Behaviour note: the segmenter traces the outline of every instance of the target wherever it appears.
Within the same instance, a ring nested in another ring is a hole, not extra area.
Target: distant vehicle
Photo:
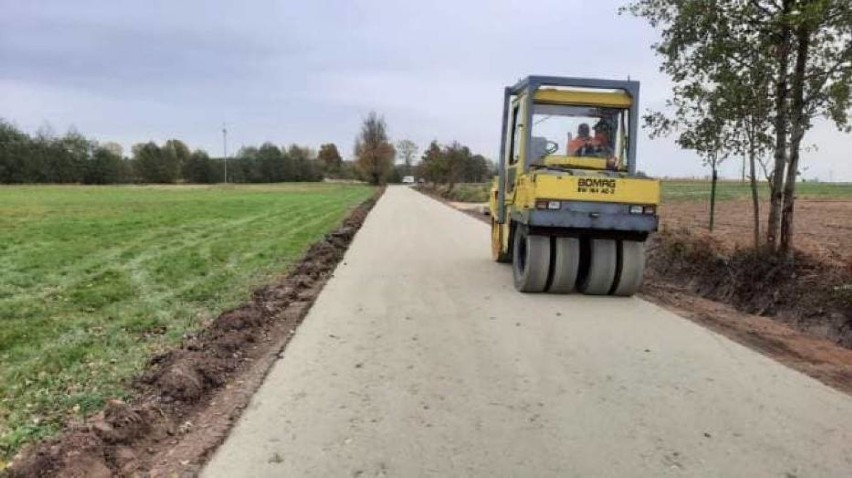
[[[402,183],[405,184],[413,184],[415,183],[415,179],[414,176],[404,176],[402,179]]]

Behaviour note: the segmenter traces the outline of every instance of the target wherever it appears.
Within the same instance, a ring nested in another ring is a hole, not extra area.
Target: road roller
[[[492,220],[492,256],[495,261],[512,264],[514,287],[521,292],[631,296],[639,289],[644,275],[646,239],[659,228],[657,211],[660,201],[660,182],[638,172],[636,159],[640,83],[635,81],[539,76],[530,76],[504,89],[500,158],[497,175],[490,190],[489,207]]]

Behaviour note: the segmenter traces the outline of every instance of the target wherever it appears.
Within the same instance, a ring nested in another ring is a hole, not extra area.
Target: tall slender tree
[[[418,145],[412,141],[407,139],[404,139],[397,142],[396,149],[403,162],[403,175],[411,175],[413,171],[413,164],[418,152]]]
[[[358,169],[367,181],[375,185],[384,184],[392,170],[396,152],[388,137],[386,124],[384,118],[372,111],[364,121],[359,135],[355,144],[355,153]]]
[[[629,5],[626,10],[649,21],[651,25],[661,29],[662,40],[653,47],[663,59],[662,70],[669,74],[675,84],[674,101],[693,106],[696,101],[712,101],[716,106],[712,110],[727,127],[740,128],[748,120],[754,129],[752,137],[762,148],[767,130],[766,116],[773,118],[771,132],[774,137],[774,160],[769,177],[771,193],[767,232],[767,241],[771,250],[792,259],[795,193],[802,141],[814,118],[820,116],[828,117],[842,130],[849,131],[848,115],[852,93],[852,3],[846,0],[641,0]],[[753,86],[751,94],[732,95],[727,92],[741,90],[745,81]],[[724,142],[724,146],[732,151],[740,150],[742,142]],[[760,79],[762,74],[771,75],[767,81]],[[752,116],[752,111],[760,111],[760,117]]]
[[[852,104],[852,3],[847,0],[800,0],[794,3],[795,10],[789,15],[789,27],[792,32],[793,68],[791,77],[789,161],[784,187],[781,229],[780,253],[792,258],[793,249],[794,215],[796,180],[801,168],[799,164],[802,145],[806,132],[812,127],[813,119],[818,116],[828,117],[843,131],[850,132],[849,111]]]

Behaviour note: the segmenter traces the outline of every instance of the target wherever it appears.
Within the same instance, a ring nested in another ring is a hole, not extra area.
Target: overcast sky
[[[588,0],[537,0],[324,1],[102,0],[73,1],[0,0],[0,116],[31,132],[48,123],[60,134],[72,125],[84,134],[102,141],[116,141],[128,148],[132,143],[176,137],[219,156],[222,151],[221,123],[228,122],[230,149],[270,141],[279,144],[297,143],[314,147],[333,141],[348,158],[361,121],[371,109],[385,115],[393,140],[410,138],[423,147],[433,138],[443,142],[457,140],[494,159],[499,145],[502,88],[529,74],[631,79],[642,81],[642,108],[660,108],[671,89],[650,47],[657,35],[642,20],[616,14],[620,1]],[[831,125],[819,124],[806,139],[820,148],[804,155],[805,177],[852,181],[852,137],[837,132]],[[650,140],[640,136],[639,167],[655,175],[686,176],[707,174],[697,157],[677,148],[671,140]],[[739,160],[730,160],[723,173],[729,177],[739,176]]]

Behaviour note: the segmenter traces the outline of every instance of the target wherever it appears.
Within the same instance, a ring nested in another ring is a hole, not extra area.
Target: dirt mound
[[[86,424],[76,425],[58,439],[39,446],[11,469],[12,476],[29,476],[108,477],[113,476],[113,470],[120,472],[121,468],[109,464],[118,465],[117,459],[123,457],[125,467],[128,462],[128,450],[117,449],[118,445],[131,443],[142,436],[150,433],[158,426],[162,425],[161,417],[148,405],[132,406],[120,401],[114,400],[108,403],[105,410],[89,418]]]
[[[186,339],[180,348],[152,358],[146,371],[133,383],[136,398],[130,403],[115,400],[108,403],[104,410],[81,423],[68,424],[65,431],[58,437],[22,450],[9,469],[12,477],[91,477],[130,476],[141,473],[169,476],[197,471],[210,451],[226,436],[228,429],[262,379],[269,367],[279,355],[344,254],[346,249],[380,195],[380,190],[373,198],[361,204],[344,222],[342,226],[311,246],[301,260],[279,281],[254,292],[249,303],[220,315],[209,327]],[[181,437],[193,443],[184,447]]]
[[[681,284],[687,291],[706,298],[729,304],[746,313],[772,317],[811,335],[828,339],[848,348],[852,348],[852,271],[836,263],[822,261],[808,254],[799,252],[792,263],[764,253],[746,249],[730,248],[709,235],[691,232],[683,227],[664,231],[652,237],[648,251],[648,262],[651,279]]]

